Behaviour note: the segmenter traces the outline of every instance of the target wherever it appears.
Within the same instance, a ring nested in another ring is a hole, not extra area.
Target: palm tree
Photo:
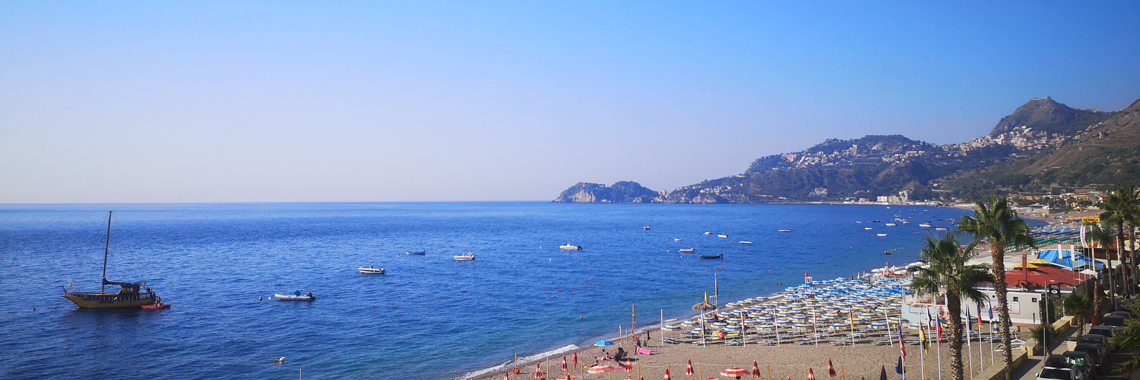
[[[1064,310],[1077,318],[1078,324],[1078,340],[1083,334],[1083,330],[1085,318],[1093,313],[1094,307],[1092,302],[1089,297],[1082,294],[1075,293],[1063,299]]]
[[[1106,258],[1110,283],[1109,290],[1110,298],[1113,302],[1113,307],[1115,310],[1115,282],[1112,267],[1112,256],[1108,255],[1108,250],[1115,242],[1115,235],[1112,224],[1109,220],[1102,219],[1100,224],[1094,224],[1088,234],[1086,235],[1094,247],[1098,246],[1104,249]],[[1099,313],[1103,306],[1103,291],[1097,291],[1096,297],[1096,311]]]
[[[1009,310],[1005,277],[1004,254],[1007,246],[1012,245],[1016,248],[1026,247],[1036,247],[1036,242],[1030,234],[1030,227],[1009,206],[1006,198],[990,198],[988,204],[977,200],[974,216],[962,216],[958,228],[959,232],[973,234],[975,242],[986,240],[991,252],[994,290],[998,302],[999,320],[1004,352],[1005,379],[1009,380],[1013,369]]]
[[[986,296],[976,288],[979,284],[994,281],[988,270],[987,265],[967,265],[966,263],[977,243],[976,241],[962,250],[952,234],[947,233],[944,239],[929,236],[925,240],[926,245],[921,252],[921,258],[929,264],[928,268],[915,267],[916,276],[910,287],[919,294],[935,296],[945,295],[948,319],[951,324],[950,344],[953,356],[952,364],[953,380],[964,380],[962,359],[963,331],[961,304],[964,299],[980,303]]]
[[[1137,196],[1135,187],[1130,186],[1121,186],[1118,190],[1112,193],[1100,204],[1103,211],[1100,215],[1102,220],[1108,220],[1116,224],[1117,240],[1116,244],[1118,256],[1122,257],[1123,253],[1124,229],[1124,222],[1135,222],[1130,220],[1135,211],[1140,205],[1140,198]],[[1130,296],[1133,292],[1133,287],[1129,285],[1129,281],[1125,280],[1125,293]],[[1135,257],[1133,257],[1130,264],[1125,267],[1128,273],[1134,273],[1133,267],[1135,264]]]

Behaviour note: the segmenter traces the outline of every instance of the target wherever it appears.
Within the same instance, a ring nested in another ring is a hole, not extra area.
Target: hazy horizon
[[[356,2],[321,3],[217,2],[183,3],[8,2],[0,5],[0,199],[0,203],[203,203],[548,201],[576,182],[636,181],[653,190],[671,190],[697,182],[741,173],[758,157],[805,149],[826,139],[896,134],[937,144],[961,142],[987,134],[999,119],[1032,98],[1050,97],[1073,108],[1122,109],[1140,97],[1140,4],[1129,2],[1082,4],[854,4],[842,2],[808,4],[607,2],[546,3]]]

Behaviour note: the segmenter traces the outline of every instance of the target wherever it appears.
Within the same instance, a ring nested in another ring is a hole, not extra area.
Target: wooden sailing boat
[[[102,281],[100,292],[70,292],[66,288],[63,297],[69,299],[81,308],[136,308],[157,303],[159,299],[151,289],[142,283],[111,282],[107,280],[106,275],[107,262],[109,251],[109,242],[111,218],[111,213],[109,211]],[[106,292],[106,285],[119,286],[119,291],[110,293]]]

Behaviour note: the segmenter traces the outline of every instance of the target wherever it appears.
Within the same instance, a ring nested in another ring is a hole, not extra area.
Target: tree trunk
[[[1123,219],[1118,217],[1117,220],[1117,252],[1118,258],[1122,263],[1126,271],[1130,268],[1131,263],[1124,263],[1124,249],[1123,242],[1124,238]],[[1131,295],[1131,287],[1130,287],[1126,276],[1122,286],[1124,286],[1124,294],[1126,297]],[[1113,309],[1115,312],[1116,306],[1114,302]],[[1124,272],[1125,275],[1131,272]]]
[[[1135,225],[1134,221],[1129,223],[1128,235],[1131,242],[1129,246],[1131,249],[1129,257],[1131,261],[1130,262],[1129,267],[1133,274],[1133,280],[1132,284],[1134,285],[1133,290],[1140,289],[1140,270],[1137,270],[1136,240]]]
[[[1103,310],[1105,300],[1104,291],[1099,278],[1094,281],[1093,287],[1094,291],[1093,298],[1094,302],[1092,314],[1090,318],[1090,323],[1095,326],[1099,324],[1101,311]]]
[[[964,380],[964,368],[962,355],[963,345],[963,324],[961,318],[961,306],[960,297],[956,294],[952,294],[948,291],[947,296],[947,307],[951,333],[950,340],[950,346],[952,354],[951,368],[951,372],[953,380]]]
[[[1007,288],[1005,280],[1004,255],[1004,247],[999,243],[991,241],[990,246],[992,258],[992,268],[995,281],[993,283],[996,296],[998,300],[998,306],[999,320],[1002,343],[1004,348],[1002,354],[1005,371],[1005,380],[1011,380],[1011,374],[1013,371],[1012,355],[1009,308],[1007,297]],[[959,354],[961,344],[959,342]]]

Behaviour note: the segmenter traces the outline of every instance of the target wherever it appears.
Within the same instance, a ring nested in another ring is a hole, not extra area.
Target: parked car
[[[1078,341],[1078,343],[1092,343],[1097,345],[1102,348],[1101,352],[1102,356],[1107,356],[1111,354],[1115,350],[1115,346],[1111,342],[1110,340],[1102,335],[1096,334],[1084,334]]]
[[[1137,316],[1130,311],[1126,310],[1117,310],[1119,311],[1114,311],[1105,316],[1117,316],[1122,317],[1126,319],[1133,319]]]
[[[1088,362],[1082,359],[1079,361],[1083,364],[1078,365],[1076,360],[1070,360],[1062,354],[1052,354],[1046,359],[1044,367],[1061,368],[1067,368],[1074,369],[1080,372],[1081,377],[1086,380],[1095,380],[1096,376],[1095,375],[1088,366]]]
[[[1037,375],[1037,380],[1087,380],[1080,377],[1080,371],[1074,371],[1069,368],[1064,368],[1044,367]]]
[[[1061,354],[1067,361],[1077,366],[1084,368],[1090,376],[1090,379],[1096,379],[1098,369],[1092,361],[1091,357],[1087,353],[1080,351],[1068,351]]]
[[[1088,334],[1092,334],[1103,335],[1111,341],[1116,334],[1116,330],[1111,326],[1095,326],[1089,330]]]
[[[1127,327],[1124,317],[1116,316],[1111,316],[1102,318],[1100,326],[1109,326],[1113,328],[1117,333],[1123,333]]]
[[[1096,345],[1087,343],[1079,343],[1075,346],[1074,351],[1079,351],[1087,353],[1098,372],[1103,374],[1105,365],[1104,357],[1099,355],[1099,350]]]

